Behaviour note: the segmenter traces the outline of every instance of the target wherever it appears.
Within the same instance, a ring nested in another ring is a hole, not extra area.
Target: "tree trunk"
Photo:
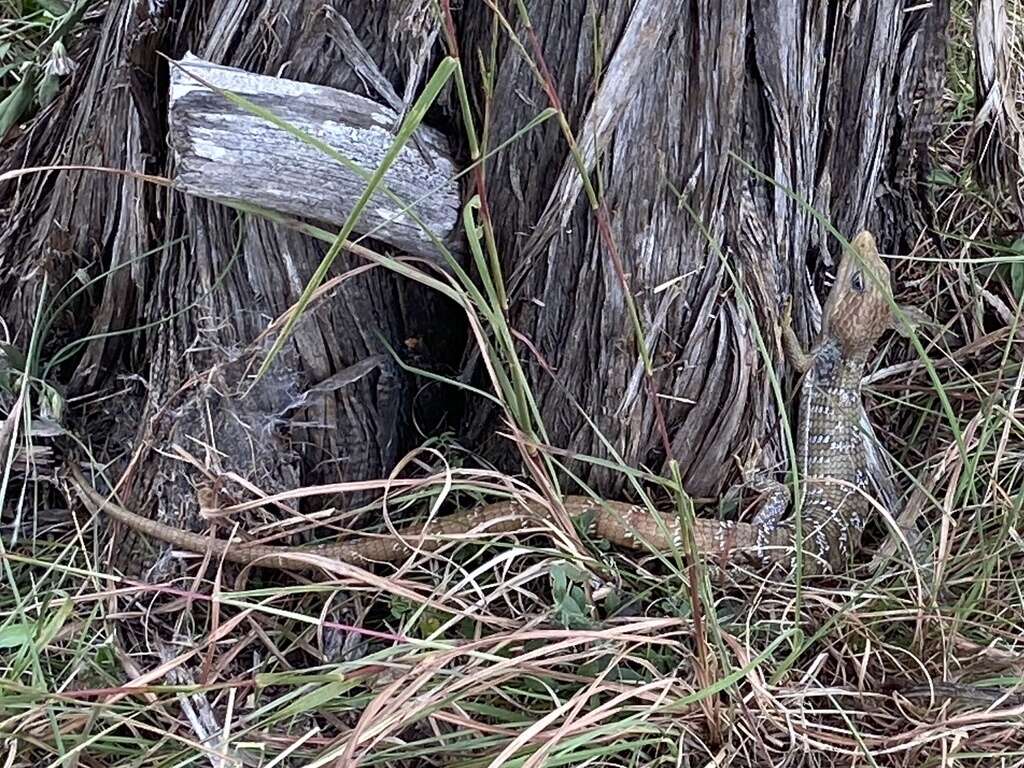
[[[181,524],[195,522],[194,487],[207,475],[235,472],[269,493],[309,483],[384,477],[410,443],[414,388],[388,351],[416,341],[416,348],[448,350],[423,363],[442,367],[446,355],[457,362],[462,336],[449,302],[343,253],[330,276],[346,278],[303,319],[269,375],[250,391],[251,363],[269,323],[291,307],[327,250],[324,244],[288,228],[214,204],[108,174],[65,172],[8,183],[2,193],[15,209],[47,212],[46,220],[27,214],[5,232],[2,247],[6,315],[18,341],[26,347],[44,274],[49,286],[65,284],[80,265],[100,281],[58,317],[47,347],[60,349],[59,338],[95,337],[62,373],[73,395],[121,387],[134,397],[118,399],[116,414],[101,405],[89,411],[88,428],[107,432],[100,458],[119,462],[110,472],[129,502],[152,510],[149,499],[158,499],[156,514]],[[123,19],[145,5],[113,0],[93,41],[97,52],[83,51],[83,73],[40,125],[42,133],[25,135],[7,154],[7,166],[64,162],[173,174],[166,148],[167,68],[151,51],[158,49],[178,57],[188,49],[209,60],[379,97],[348,59],[352,39],[361,40],[381,82],[402,85],[405,63],[421,59],[419,30],[403,31],[401,13],[384,3],[361,4],[336,11],[319,3],[215,2],[200,14],[188,5],[147,7],[179,21],[170,26],[155,16],[138,23],[147,36],[122,31]],[[143,374],[148,386],[117,384],[122,376]],[[316,388],[350,370],[344,386]],[[290,411],[302,393],[314,390],[310,404]],[[149,78],[149,89],[128,89],[142,73]],[[63,244],[62,258],[51,258],[54,239]],[[13,256],[29,253],[32,269]],[[141,329],[129,336],[106,335],[133,328]],[[46,158],[45,147],[61,150]]]
[[[487,149],[501,145],[549,105],[562,108],[600,203],[593,211],[558,119],[527,132],[487,161],[465,192],[484,192],[509,288],[511,325],[528,342],[519,348],[553,449],[608,459],[605,439],[626,465],[665,473],[668,458],[679,461],[687,491],[702,497],[717,494],[758,444],[768,464],[780,460],[779,414],[766,369],[783,369],[775,325],[785,297],[793,296],[799,334],[806,339],[818,325],[823,277],[838,253],[836,242],[793,192],[847,236],[867,225],[889,253],[907,246],[926,211],[918,189],[941,79],[947,4],[711,2],[648,0],[526,0],[529,25],[512,3],[468,3],[455,13],[455,38]],[[268,493],[304,484],[386,477],[404,452],[449,425],[462,407],[454,391],[424,384],[397,366],[390,349],[417,349],[417,364],[454,375],[465,344],[465,323],[452,303],[345,253],[330,274],[346,278],[304,318],[271,371],[251,392],[253,352],[266,352],[267,324],[291,308],[326,251],[325,245],[292,229],[130,177],[97,172],[55,171],[8,181],[0,190],[0,205],[15,212],[0,239],[4,315],[19,344],[27,346],[38,304],[82,270],[98,281],[55,316],[42,355],[73,395],[99,391],[123,395],[116,412],[98,402],[84,423],[99,430],[129,503],[157,499],[159,516],[194,516],[193,489],[203,473],[237,472]],[[77,53],[82,66],[64,96],[5,152],[3,169],[62,162],[173,176],[166,146],[167,67],[156,51],[178,58],[187,50],[219,64],[351,91],[400,110],[420,83],[440,23],[414,1],[342,3],[218,0],[204,9],[181,3],[156,6],[111,0],[101,25]],[[509,470],[522,471],[492,409],[471,398],[461,421],[461,440]],[[624,475],[577,461],[571,468],[600,493],[621,497],[627,490]],[[454,98],[427,120],[457,143],[463,135]],[[633,297],[654,367],[648,383],[624,292]],[[88,337],[67,360],[55,355],[66,343]],[[313,388],[312,402],[294,411],[297,397]],[[768,358],[759,351],[756,328],[761,328]]]
[[[605,438],[631,467],[645,465],[664,473],[667,457],[678,460],[688,492],[715,495],[734,474],[733,455],[746,460],[752,441],[768,447],[767,462],[779,459],[779,418],[764,366],[782,367],[779,343],[773,332],[785,298],[792,296],[799,333],[806,341],[819,324],[822,273],[837,261],[837,243],[805,206],[811,206],[847,237],[869,226],[889,253],[911,244],[922,214],[918,187],[941,86],[947,3],[920,4],[906,13],[901,2],[796,4],[764,2],[572,2],[528,2],[533,30],[505,3],[517,37],[532,54],[535,39],[567,118],[585,150],[588,170],[601,192],[655,364],[654,388],[659,394],[672,450],[664,452],[622,290],[571,156],[555,121],[523,137],[487,165],[488,201],[502,216],[496,223],[506,273],[513,275],[512,325],[531,340],[543,365],[531,356],[531,379],[554,446],[606,459]],[[550,101],[541,82],[507,35],[500,35],[497,53],[488,63],[496,84],[490,104],[491,146],[503,142]],[[464,13],[463,55],[489,50],[493,14],[482,5]],[[621,494],[626,478],[583,466],[574,468],[604,494]],[[469,442],[482,442],[493,430],[488,415],[477,410]],[[767,362],[758,351],[754,323],[766,334]],[[745,296],[753,313],[744,311],[738,297]],[[587,426],[591,415],[603,436]]]

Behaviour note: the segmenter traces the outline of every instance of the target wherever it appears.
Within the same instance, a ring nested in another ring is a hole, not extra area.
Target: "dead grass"
[[[918,533],[935,547],[932,556],[916,562],[898,547],[826,587],[765,583],[754,573],[694,574],[672,558],[636,558],[557,535],[457,543],[431,556],[413,556],[387,577],[346,566],[329,583],[288,580],[291,586],[263,585],[257,572],[230,581],[213,562],[202,577],[135,581],[105,571],[110,555],[94,521],[69,522],[23,499],[32,516],[23,529],[38,541],[33,556],[0,550],[5,586],[0,596],[0,765],[370,765],[555,766],[565,765],[1024,766],[1024,586],[1021,582],[1024,443],[1020,333],[1024,252],[1013,248],[1020,229],[1008,199],[991,199],[977,182],[969,150],[973,79],[966,8],[957,3],[943,127],[932,184],[941,225],[896,267],[897,299],[921,306],[942,324],[925,334],[929,354],[957,419],[945,418],[934,383],[901,341],[890,341],[867,387],[878,436],[892,454],[907,519],[928,522]],[[508,477],[461,468],[457,446],[435,441],[407,459],[400,482],[376,486],[389,492],[389,509],[430,498],[469,504],[481,495],[524,490]],[[1021,7],[1012,4],[1017,62],[1024,61]],[[346,529],[360,524],[350,515],[316,521]],[[888,529],[880,523],[868,535],[873,545],[889,541]]]

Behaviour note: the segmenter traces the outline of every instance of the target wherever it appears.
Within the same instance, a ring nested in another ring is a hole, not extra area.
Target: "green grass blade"
[[[354,229],[366,206],[400,152],[423,120],[428,109],[434,102],[449,79],[458,62],[449,57],[443,60],[404,120],[391,146],[346,220],[331,247],[307,284],[284,328],[278,336],[256,375],[256,383],[266,374],[290,336],[317,288],[321,285],[326,275],[345,242]]]

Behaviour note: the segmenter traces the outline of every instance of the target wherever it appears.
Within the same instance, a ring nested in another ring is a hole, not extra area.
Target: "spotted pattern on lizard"
[[[890,275],[879,255],[874,237],[866,230],[855,237],[839,264],[836,280],[824,306],[822,331],[810,354],[804,353],[789,323],[787,310],[783,325],[783,339],[787,360],[804,375],[801,391],[800,412],[795,436],[797,462],[804,493],[801,518],[806,572],[842,570],[857,547],[872,507],[867,449],[860,425],[862,402],[860,386],[867,360],[876,342],[886,330],[898,327],[892,308]],[[767,519],[763,512],[754,522],[766,531],[785,530],[791,539],[795,538],[795,523]]]
[[[804,375],[795,443],[804,496],[801,516],[805,573],[842,569],[857,546],[869,512],[867,458],[859,425],[861,404],[860,383],[869,352],[883,333],[895,325],[890,302],[890,278],[871,233],[861,232],[845,251],[825,307],[822,332],[809,354],[803,351],[789,323],[788,308],[783,323],[783,345],[788,361]],[[207,552],[231,562],[297,570],[318,568],[317,557],[361,565],[401,560],[417,551],[432,552],[456,539],[533,529],[549,514],[544,506],[513,501],[495,503],[403,528],[393,533],[313,546],[285,547],[214,538],[168,526],[128,510],[96,491],[76,466],[69,467],[80,497],[95,510],[102,510],[130,528],[177,547],[199,553]],[[791,501],[788,487],[774,481],[765,485],[766,497],[753,523],[696,519],[693,532],[697,550],[715,562],[746,555],[759,562],[781,562],[792,567],[796,548],[794,520],[784,518]],[[562,502],[569,517],[587,516],[592,535],[626,548],[664,552],[680,548],[684,541],[679,517],[626,503],[571,496]]]

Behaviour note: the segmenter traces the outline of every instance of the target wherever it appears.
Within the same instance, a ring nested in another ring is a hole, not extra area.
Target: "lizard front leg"
[[[803,374],[810,368],[812,361],[812,356],[807,354],[804,350],[792,327],[792,299],[787,299],[781,322],[781,327],[783,350],[787,361],[799,374]]]

